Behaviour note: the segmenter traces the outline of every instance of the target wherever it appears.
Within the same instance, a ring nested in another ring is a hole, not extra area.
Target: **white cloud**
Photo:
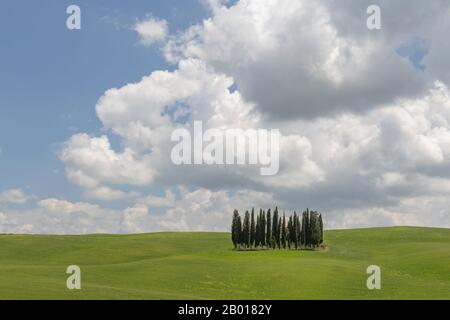
[[[272,205],[274,200],[271,194],[246,190],[242,190],[234,194],[223,191],[214,192],[206,189],[200,189],[189,191],[183,188],[177,188],[179,195],[175,196],[174,191],[168,189],[164,197],[149,196],[138,201],[134,205],[123,210],[105,208],[93,203],[77,202],[72,202],[62,199],[44,199],[39,201],[37,207],[33,209],[0,213],[0,233],[29,233],[62,234],[111,233],[136,233],[162,231],[228,231],[230,214],[235,207],[244,210],[251,204],[258,206],[267,206]],[[162,213],[157,213],[156,209],[164,206],[166,210]]]
[[[260,170],[254,167],[226,167],[222,168],[192,167],[188,170],[184,167],[174,166],[170,160],[171,150],[174,144],[170,140],[171,132],[182,125],[173,116],[180,108],[188,110],[189,119],[185,126],[190,129],[193,120],[203,120],[205,130],[209,128],[243,128],[266,128],[266,125],[254,111],[252,104],[244,101],[238,92],[230,93],[229,88],[233,83],[232,79],[222,74],[218,74],[207,68],[201,61],[191,59],[180,62],[178,70],[171,72],[154,72],[139,83],[127,85],[121,88],[108,90],[97,104],[97,113],[104,126],[123,139],[126,149],[122,154],[112,150],[106,136],[97,138],[82,134],[74,135],[65,145],[60,157],[65,162],[67,175],[71,181],[85,188],[92,190],[100,184],[126,184],[141,186],[159,183],[171,186],[182,184],[187,181],[200,187],[211,186],[211,182],[217,184],[221,177],[226,184],[235,184],[244,177],[253,183],[275,185],[282,183],[291,186],[308,185],[322,180],[323,173],[311,159],[311,147],[307,139],[298,135],[282,137],[281,142],[283,146],[281,157],[282,178],[263,181],[254,174]]]
[[[140,21],[135,24],[133,29],[138,33],[140,39],[140,43],[145,46],[150,46],[157,42],[164,41],[167,36],[168,32],[168,26],[167,21],[163,19],[159,19],[151,16],[148,16],[144,21]]]
[[[18,189],[10,189],[12,190],[7,190],[0,193],[0,204],[9,204],[7,203],[14,204],[21,204],[25,203],[29,200],[29,196],[25,194],[22,190]]]
[[[5,214],[0,212],[0,225],[4,224],[6,221],[6,216]]]
[[[345,9],[352,10],[346,22],[355,24],[352,29],[348,29],[333,17],[341,4],[333,4],[329,1],[243,0],[228,8],[215,9],[212,17],[171,38],[165,49],[165,55],[168,61],[175,63],[186,58],[197,58],[214,67],[217,72],[222,72],[234,78],[244,98],[257,103],[258,109],[271,118],[288,119],[335,115],[343,111],[365,112],[397,98],[416,94],[425,88],[427,78],[416,71],[411,63],[397,54],[396,49],[412,35],[395,33],[395,29],[388,32],[371,33],[365,26],[365,13],[368,5],[355,8],[350,4],[343,4]],[[384,11],[392,10],[392,4],[385,4]],[[399,38],[386,35],[391,33],[397,34]],[[405,15],[409,14],[403,10],[398,14]]]
[[[102,186],[91,189],[87,189],[83,194],[85,198],[101,200],[106,201],[131,200],[138,197],[140,193],[131,191],[132,192],[126,192],[119,190],[113,189],[109,187],[105,186]]]
[[[182,62],[179,70],[173,73],[154,73],[140,83],[108,91],[100,101],[97,110],[105,126],[124,139],[130,158],[112,150],[106,137],[94,138],[84,135],[76,135],[66,145],[62,158],[68,167],[68,177],[72,178],[71,172],[77,172],[75,181],[85,181],[94,183],[78,183],[89,191],[101,183],[140,185],[149,185],[157,183],[161,186],[186,185],[198,186],[202,190],[209,188],[241,188],[249,185],[256,190],[273,190],[274,198],[285,203],[288,209],[297,209],[307,206],[319,208],[325,212],[345,208],[361,208],[361,213],[368,208],[392,204],[417,195],[418,190],[424,194],[436,192],[436,180],[425,180],[450,166],[450,157],[448,145],[450,111],[447,86],[436,82],[436,87],[419,99],[399,99],[394,104],[384,106],[364,115],[347,114],[334,118],[319,119],[312,121],[269,122],[258,117],[252,110],[252,105],[244,102],[238,92],[230,93],[227,89],[230,83],[226,78],[206,70],[202,64],[195,60]],[[170,131],[179,125],[161,111],[167,106],[182,101],[191,111],[208,124],[225,128],[238,123],[243,127],[282,126],[280,175],[263,178],[252,168],[176,167],[170,164]],[[178,207],[170,209],[174,199],[167,197],[163,199],[148,197],[141,205],[167,208],[167,212],[184,222],[178,226],[169,219],[158,228],[164,229],[170,226],[186,230],[190,228],[189,220],[195,220],[194,216],[184,217],[184,212]],[[415,184],[430,181],[425,188],[400,185],[393,189],[400,175],[407,181],[411,181],[413,173]],[[185,91],[166,91],[170,84],[184,83],[189,82],[190,87],[183,87]],[[157,99],[158,95],[145,96],[151,87],[154,93],[162,92],[163,99]],[[227,117],[234,109],[242,119],[234,120]],[[135,134],[136,122],[142,132],[152,132],[148,135]],[[212,100],[221,106],[211,111],[208,107]],[[213,78],[216,84],[212,87],[208,84]],[[120,169],[102,171],[109,167]],[[84,143],[70,143],[79,139]],[[132,170],[137,164],[140,170]]]
[[[0,213],[0,233],[84,234],[89,233],[140,233],[160,231],[214,231],[223,232],[229,230],[231,214],[235,208],[242,213],[254,207],[257,213],[260,208],[273,208],[276,204],[283,211],[290,213],[294,210],[301,211],[304,207],[290,207],[289,202],[277,201],[273,193],[259,192],[248,190],[241,190],[235,193],[198,189],[190,191],[179,187],[177,196],[170,190],[162,197],[151,196],[152,202],[139,201],[124,210],[103,208],[98,205],[90,203],[75,203],[60,199],[45,199],[40,201],[36,209]],[[448,195],[419,195],[404,199],[392,205],[374,206],[353,209],[345,208],[328,210],[324,216],[327,229],[342,228],[367,227],[399,225],[441,227],[450,225],[450,216],[448,212]],[[163,213],[156,212],[162,203],[165,209]]]
[[[16,219],[12,218],[11,218],[5,213],[0,212],[0,234],[25,234],[32,233],[34,229],[33,225],[24,221],[23,223],[19,223]],[[28,215],[25,214],[25,218],[29,218]]]
[[[82,186],[92,188],[97,186],[100,181],[116,184],[146,185],[153,181],[155,173],[149,164],[148,155],[139,156],[131,148],[126,148],[122,153],[118,153],[112,150],[107,136],[95,137],[91,137],[85,133],[72,136],[70,140],[66,142],[60,154],[61,160],[65,162],[67,166],[67,175],[74,182]]]
[[[122,231],[127,232],[170,231],[228,231],[229,227],[231,214],[236,207],[242,211],[252,209],[248,206],[253,205],[257,208],[260,206],[264,207],[273,205],[274,201],[272,194],[247,190],[241,190],[234,194],[223,191],[211,191],[207,189],[198,189],[193,191],[189,191],[183,188],[179,188],[180,196],[175,199],[173,193],[168,191],[164,197],[160,197],[150,196],[151,202],[147,199],[143,199],[134,206],[125,210],[123,214]],[[161,206],[162,203],[166,209],[164,214],[152,214],[152,210],[157,207]]]
[[[101,208],[97,205],[86,203],[74,203],[64,200],[56,199],[50,198],[52,199],[45,199],[38,202],[39,207],[46,209],[48,212],[64,214],[69,214],[79,212],[95,212]]]
[[[62,199],[49,198],[38,201],[36,208],[21,211],[19,215],[17,212],[8,212],[8,216],[15,218],[14,224],[18,226],[26,224],[33,224],[33,233],[54,234],[80,234],[103,233],[115,233],[119,232],[121,210],[105,208],[97,204],[85,202],[73,202]]]
[[[164,197],[160,197],[152,195],[149,195],[138,200],[139,203],[148,206],[156,208],[165,208],[173,206],[175,203],[175,194],[169,189],[165,191],[165,195]]]
[[[416,226],[439,227],[450,227],[450,215],[448,209],[448,201],[445,197],[431,196],[420,196],[403,200],[395,206],[377,207],[373,207],[364,209],[350,210],[329,212],[328,217],[325,218],[324,223],[329,229],[375,227],[394,226]],[[423,211],[426,207],[426,212]]]
[[[211,1],[212,17],[180,34],[170,37],[165,50],[166,58],[177,65],[174,71],[154,71],[140,81],[106,91],[97,103],[96,112],[105,130],[121,139],[122,151],[114,150],[107,136],[93,137],[86,134],[76,134],[65,144],[60,156],[65,165],[68,179],[85,189],[85,195],[104,200],[135,199],[132,194],[121,191],[122,186],[156,187],[167,192],[163,197],[150,196],[138,198],[134,205],[122,212],[114,212],[114,230],[133,232],[164,230],[221,230],[229,224],[229,215],[235,207],[246,209],[253,205],[274,206],[275,202],[290,210],[313,207],[330,214],[328,227],[401,224],[448,225],[450,184],[450,103],[447,74],[439,69],[449,52],[442,37],[449,5],[440,0],[426,7],[420,2],[404,7],[399,2],[383,1],[383,32],[371,33],[365,27],[365,2],[343,1],[337,5],[330,1],[242,0],[227,8],[219,1]],[[249,166],[234,167],[174,166],[170,160],[170,136],[175,127],[191,128],[193,120],[203,120],[205,128],[279,128],[281,132],[280,174],[273,177],[261,177],[258,170]],[[431,43],[430,52],[423,63],[430,67],[423,72],[416,70],[411,62],[395,53],[399,46],[421,32]],[[429,14],[415,25],[410,22],[425,10]],[[173,193],[174,186],[181,186],[180,198]],[[426,214],[411,207],[434,209]],[[410,14],[412,19],[395,19]]]
[[[123,218],[121,226],[123,233],[143,233],[147,231],[146,226],[147,221],[150,219],[147,206],[142,205],[137,205],[130,208],[125,209],[123,214]]]

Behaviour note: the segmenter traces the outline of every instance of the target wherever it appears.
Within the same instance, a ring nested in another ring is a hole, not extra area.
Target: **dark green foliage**
[[[254,234],[255,240],[255,248],[258,248],[260,245],[260,215],[258,214],[256,218],[255,235]]]
[[[289,217],[287,227],[287,241],[289,249],[291,249],[292,243],[292,227],[293,229],[292,217]]]
[[[238,211],[234,209],[231,228],[231,237],[235,249],[247,248],[261,248],[284,249],[315,248],[323,244],[323,224],[322,215],[315,211],[307,210],[303,212],[301,220],[299,215],[294,211],[293,215],[287,218],[285,212],[280,218],[277,207],[272,214],[269,208],[267,214],[261,209],[258,215],[255,216],[254,208],[250,214],[247,210],[242,221]]]
[[[243,225],[243,243],[246,248],[249,248],[250,246],[250,215],[248,211],[245,212],[245,213]]]
[[[268,209],[266,221],[267,226],[266,237],[266,244],[270,249],[272,242],[272,230],[271,211],[272,210]]]
[[[321,244],[322,233],[320,219],[320,214],[316,212],[312,211],[310,214],[311,237],[311,244],[313,247],[317,247]]]
[[[240,218],[239,214],[237,210],[234,210],[233,215],[233,217],[231,229],[232,241],[235,248],[240,244],[240,239],[241,235],[240,234],[241,232],[238,220],[240,220]]]
[[[286,222],[285,213],[283,213],[283,216],[281,224],[281,246],[284,248],[282,249],[286,249],[287,241],[287,233]]]
[[[277,237],[276,236],[278,250],[279,249],[281,248],[281,244],[282,228],[282,219],[281,216],[278,220]]]
[[[323,223],[322,216],[320,213],[319,218],[320,234],[320,244],[323,244]]]
[[[261,242],[261,246],[264,247],[266,246],[266,227],[267,229],[266,223],[266,219],[265,212],[263,211],[261,211],[261,227],[260,232]]]
[[[299,227],[300,227],[298,222],[299,220],[296,212],[294,212],[293,221],[292,239],[293,240],[291,240],[296,250],[299,246],[298,239]]]
[[[309,213],[308,209],[304,212],[305,218],[305,246],[309,246],[310,242],[309,235]]]
[[[273,214],[272,229],[271,246],[274,250],[277,246],[278,230],[278,221],[279,223],[278,214],[278,208],[276,207],[274,212]]]
[[[252,209],[251,215],[250,232],[250,245],[252,248],[255,244],[256,227],[255,223],[254,214],[254,209]]]
[[[306,212],[303,212],[302,217],[301,234],[301,244],[302,246],[306,246],[306,225],[307,227],[306,218]]]
[[[311,245],[311,237],[310,222],[310,218],[309,209],[307,209],[303,214],[303,223],[302,221],[304,236],[304,241],[303,245],[307,247],[310,247]]]

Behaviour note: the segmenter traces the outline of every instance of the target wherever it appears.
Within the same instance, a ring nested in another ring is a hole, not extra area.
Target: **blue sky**
[[[138,81],[153,70],[170,69],[174,66],[167,65],[156,47],[148,48],[138,45],[138,36],[131,29],[138,19],[143,19],[149,14],[167,19],[170,32],[176,32],[202,20],[208,13],[207,9],[198,1],[76,1],[82,11],[82,30],[69,31],[66,27],[66,8],[74,1],[47,0],[41,1],[2,1],[0,13],[0,38],[2,42],[0,53],[0,181],[0,189],[21,188],[40,197],[69,197],[77,201],[80,190],[68,183],[64,174],[64,166],[56,156],[61,144],[76,132],[99,134],[101,125],[95,114],[95,103],[107,89]]]

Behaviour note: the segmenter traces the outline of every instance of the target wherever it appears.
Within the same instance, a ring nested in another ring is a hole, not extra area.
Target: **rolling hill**
[[[450,229],[396,227],[386,228],[325,231],[326,251],[289,251],[283,250],[245,251],[234,251],[228,233],[162,233],[130,235],[42,236],[10,235],[0,235],[0,299],[450,299]],[[66,288],[66,268],[70,265],[79,265],[82,271],[82,290],[72,292]],[[373,264],[380,266],[382,271],[382,289],[370,291],[366,287],[366,268]]]

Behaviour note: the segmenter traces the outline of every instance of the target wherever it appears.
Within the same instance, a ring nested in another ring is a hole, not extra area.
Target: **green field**
[[[326,231],[325,238],[327,249],[323,251],[233,251],[229,235],[224,233],[164,233],[133,235],[43,236],[0,235],[0,299],[337,299],[450,299],[450,229],[394,227],[388,228]],[[79,265],[82,271],[82,291],[71,291],[66,288],[66,269],[68,265]],[[373,264],[380,266],[382,271],[382,289],[370,291],[366,287],[366,267]]]

